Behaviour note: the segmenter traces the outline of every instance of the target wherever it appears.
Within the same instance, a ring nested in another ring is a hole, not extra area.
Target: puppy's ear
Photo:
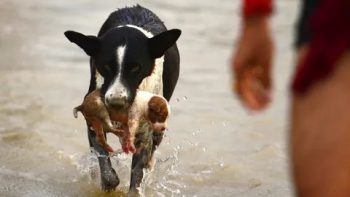
[[[158,111],[156,103],[154,103],[152,99],[148,102],[148,116],[147,118],[153,123],[155,123],[157,119],[157,111]]]
[[[157,97],[152,97],[148,103],[149,112],[150,111],[156,113],[158,113],[160,110],[160,108],[157,102]]]
[[[100,39],[95,36],[87,36],[78,32],[72,31],[67,31],[64,33],[68,40],[76,44],[85,51],[86,54],[90,56],[95,56],[98,52],[100,45]]]
[[[181,34],[181,30],[177,29],[173,29],[161,33],[153,37],[148,40],[148,45],[150,52],[151,57],[154,58],[158,58],[164,55],[165,51],[173,45],[174,45],[177,40]]]

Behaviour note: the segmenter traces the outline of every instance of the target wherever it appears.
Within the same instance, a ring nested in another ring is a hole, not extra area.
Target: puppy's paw
[[[104,150],[111,153],[114,152],[113,148],[107,144],[103,146]]]
[[[123,151],[128,154],[128,153],[132,153],[132,154],[136,152],[136,149],[133,143],[127,142],[123,144],[122,147]]]

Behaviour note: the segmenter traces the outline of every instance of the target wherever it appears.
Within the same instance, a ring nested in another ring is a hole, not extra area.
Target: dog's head
[[[148,118],[152,127],[154,131],[160,132],[164,131],[167,127],[167,120],[170,114],[170,108],[168,103],[163,97],[159,96],[152,96],[148,103]]]
[[[76,44],[84,50],[86,54],[91,57],[91,62],[103,78],[101,89],[101,95],[104,96],[105,102],[108,105],[115,108],[125,108],[131,105],[135,97],[137,88],[145,77],[151,75],[155,65],[155,59],[162,57],[167,49],[174,45],[181,33],[181,31],[177,29],[166,31],[154,36],[140,28],[135,26],[128,25],[111,29],[100,37],[92,36],[87,36],[77,32],[71,31],[66,31],[65,36],[72,42]]]

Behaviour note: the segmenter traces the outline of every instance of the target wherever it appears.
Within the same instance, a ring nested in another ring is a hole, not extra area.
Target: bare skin
[[[74,108],[73,112],[75,117],[77,118],[77,112],[80,111],[84,116],[89,126],[92,126],[96,134],[97,141],[102,145],[105,150],[109,152],[113,152],[113,148],[107,143],[105,138],[104,131],[113,133],[119,137],[123,137],[124,130],[115,128],[112,123],[110,118],[109,113],[105,105],[101,99],[99,90],[95,90],[86,96],[82,104]]]
[[[350,91],[349,87],[350,81],[350,54],[348,51],[338,62],[334,71],[326,80],[319,81],[312,86],[306,93],[300,96],[294,94],[292,103],[291,120],[290,145],[292,158],[293,174],[295,182],[297,195],[301,197],[335,197],[346,197],[350,196],[350,109],[347,105],[350,99]],[[303,48],[299,54],[301,59],[303,55]]]
[[[265,108],[270,103],[271,85],[271,67],[273,52],[273,44],[268,22],[268,16],[262,16],[258,17],[252,17],[244,20],[242,32],[238,44],[236,52],[233,57],[231,65],[234,78],[233,85],[233,90],[235,91],[242,102],[247,108],[254,110],[260,110]]]
[[[318,81],[304,95],[293,95],[292,99],[291,116],[290,145],[292,164],[292,171],[296,193],[300,197],[343,197],[350,196],[350,148],[349,144],[350,138],[350,108],[346,106],[350,99],[350,54],[346,53],[337,63],[335,71],[322,81]],[[262,16],[260,20],[256,20],[251,23],[245,23],[239,46],[232,63],[236,81],[234,89],[241,100],[248,109],[257,110],[261,110],[265,108],[269,102],[268,91],[269,93],[271,85],[270,78],[272,48],[271,39],[267,18]],[[298,53],[298,63],[304,57],[307,47],[302,47]],[[257,43],[265,43],[265,47]],[[250,24],[255,24],[255,27],[250,27]],[[264,34],[255,37],[254,34]]]

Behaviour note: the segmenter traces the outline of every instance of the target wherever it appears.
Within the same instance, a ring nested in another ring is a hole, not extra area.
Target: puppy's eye
[[[130,71],[134,73],[137,72],[139,72],[141,67],[138,65],[133,65],[132,64],[131,69]]]

